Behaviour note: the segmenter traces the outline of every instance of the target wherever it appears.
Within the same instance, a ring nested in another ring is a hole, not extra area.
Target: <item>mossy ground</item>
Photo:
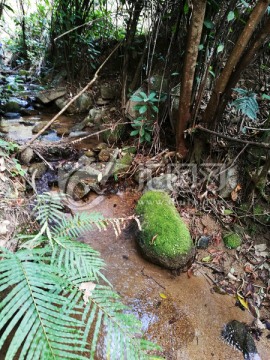
[[[235,249],[239,246],[241,245],[242,241],[241,237],[236,233],[229,233],[224,236],[223,239],[225,246],[229,248],[230,249]]]
[[[193,248],[192,240],[187,226],[181,218],[168,194],[162,191],[149,191],[142,196],[137,205],[136,210],[137,214],[141,216],[142,222],[142,231],[140,235],[141,247],[144,246],[144,251],[149,251],[151,254],[150,258],[153,254],[162,258],[172,259],[172,260],[182,256],[184,257],[192,252]]]

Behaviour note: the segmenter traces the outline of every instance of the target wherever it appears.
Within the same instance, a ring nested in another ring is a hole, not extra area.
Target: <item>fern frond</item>
[[[75,283],[79,282],[91,281],[89,280],[98,282],[100,278],[104,279],[104,275],[99,271],[104,268],[104,263],[100,256],[99,252],[94,250],[86,244],[78,242],[72,241],[70,239],[63,237],[62,238],[58,237],[57,240],[57,245],[53,249],[51,259],[51,264],[59,268],[60,269],[64,269],[65,272],[69,274],[70,279]]]
[[[87,359],[82,354],[87,351],[86,344],[82,339],[82,331],[84,324],[82,320],[74,317],[74,312],[64,313],[58,310],[65,306],[68,300],[64,295],[63,291],[67,286],[67,282],[65,278],[59,275],[58,269],[40,260],[48,259],[45,254],[48,249],[41,249],[29,251],[20,251],[15,254],[1,247],[0,275],[0,291],[6,290],[12,286],[12,289],[0,304],[1,311],[0,316],[0,328],[3,332],[0,341],[0,349],[1,349],[9,334],[15,330],[15,332],[7,353],[6,358],[12,360],[16,355],[20,347],[23,346],[19,359],[39,359],[43,360],[54,359],[72,358],[75,352],[79,352],[75,359]],[[69,345],[72,338],[72,346]]]
[[[257,119],[257,112],[259,111],[259,107],[256,98],[256,94],[247,90],[239,88],[235,88],[237,89],[232,89],[237,92],[242,96],[232,102],[232,105],[236,107],[236,110],[241,112],[244,116],[245,115],[253,121]]]
[[[65,236],[71,238],[76,238],[88,231],[93,230],[94,225],[99,229],[106,229],[106,224],[103,217],[100,213],[90,213],[92,214],[84,213],[79,214],[75,214],[73,218],[68,218],[62,215],[61,219],[58,223],[53,229],[53,236],[56,238]]]
[[[127,359],[152,359],[148,352],[160,350],[160,348],[151,342],[142,338],[141,323],[134,315],[128,312],[128,308],[119,301],[119,296],[110,288],[106,286],[97,285],[89,298],[89,302],[86,304],[84,318],[88,319],[85,330],[84,340],[91,338],[91,350],[90,359],[94,359],[94,355],[96,351],[97,344],[103,340],[104,351],[110,360]]]

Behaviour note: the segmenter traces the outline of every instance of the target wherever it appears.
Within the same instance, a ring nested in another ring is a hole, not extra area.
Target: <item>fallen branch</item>
[[[42,129],[25,145],[20,149],[20,153],[21,152],[27,148],[31,144],[47,129],[51,126],[51,125],[59,116],[65,112],[67,108],[79,98],[85,91],[89,89],[91,85],[95,82],[98,77],[98,75],[101,70],[110,58],[119,47],[121,44],[120,42],[113,50],[100,66],[95,73],[93,79],[75,96],[64,106],[64,108],[59,111]]]
[[[194,128],[210,134],[214,135],[218,137],[223,138],[227,140],[236,142],[248,145],[256,146],[267,149],[270,149],[270,144],[262,142],[258,142],[245,140],[235,138],[219,133],[208,129],[201,126],[202,125],[198,125]]]

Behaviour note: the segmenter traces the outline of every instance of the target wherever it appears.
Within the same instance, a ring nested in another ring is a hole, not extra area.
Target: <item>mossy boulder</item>
[[[235,249],[239,246],[241,245],[242,241],[241,236],[236,233],[228,233],[230,234],[226,234],[223,238],[224,243],[227,248],[231,249]]]
[[[105,131],[102,134],[102,140],[108,143],[113,143],[118,142],[121,140],[125,133],[126,126],[123,124],[119,125],[116,125],[114,129],[109,129]]]
[[[138,236],[138,243],[145,257],[152,262],[170,269],[181,269],[189,262],[194,255],[195,251],[188,227],[184,222],[178,213],[169,195],[163,191],[147,191],[140,199],[136,208],[136,212],[140,217],[142,228]]]

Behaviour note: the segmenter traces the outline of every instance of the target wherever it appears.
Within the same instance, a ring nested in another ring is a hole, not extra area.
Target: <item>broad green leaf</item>
[[[136,95],[133,95],[130,99],[135,102],[142,102],[143,100],[144,99]]]
[[[270,96],[266,94],[262,94],[262,99],[265,100],[270,100]]]
[[[144,105],[140,107],[139,112],[140,114],[144,114],[147,110],[148,109],[147,105]]]
[[[235,15],[234,11],[230,11],[227,16],[227,18],[228,22],[232,21],[235,17]]]
[[[135,136],[139,134],[139,130],[133,130],[132,132],[131,130],[130,136]]]
[[[224,44],[219,44],[217,49],[217,53],[219,53],[223,51],[224,49]]]
[[[205,20],[204,23],[204,24],[207,29],[213,29],[214,27],[214,26],[213,22],[209,20]]]

